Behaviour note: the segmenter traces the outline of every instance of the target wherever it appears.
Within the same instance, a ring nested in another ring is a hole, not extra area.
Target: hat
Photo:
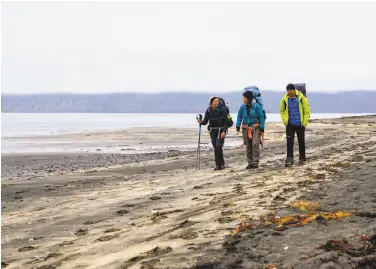
[[[286,86],[286,90],[295,90],[295,88],[294,84],[290,83]]]
[[[247,98],[249,102],[253,99],[253,92],[251,91],[244,91],[243,94],[243,96]]]

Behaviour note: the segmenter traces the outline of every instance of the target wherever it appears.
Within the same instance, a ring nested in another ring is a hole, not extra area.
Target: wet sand
[[[376,116],[368,117],[322,120],[314,120],[309,126],[306,133],[308,162],[304,165],[285,168],[285,138],[284,127],[279,124],[269,124],[265,135],[267,139],[262,154],[260,168],[256,171],[246,169],[245,148],[226,149],[225,158],[228,168],[222,171],[213,171],[212,152],[202,152],[202,170],[195,171],[195,154],[191,152],[182,155],[160,159],[148,160],[93,171],[66,173],[29,178],[23,177],[2,180],[2,266],[9,268],[171,268],[376,268],[376,250],[372,236],[376,233]],[[268,216],[276,216],[280,218],[293,214],[306,214],[290,206],[297,200],[320,202],[320,214],[342,210],[355,215],[322,223],[318,219],[306,225],[287,225],[280,227],[261,221]],[[346,249],[325,245],[330,240],[347,240]],[[28,160],[19,156],[7,164],[24,163]],[[249,223],[249,228],[235,232],[240,223]]]
[[[44,136],[15,137],[11,139],[16,145],[29,144],[27,150],[43,151],[38,153],[10,153],[2,154],[2,179],[9,179],[18,180],[31,179],[42,176],[71,173],[71,172],[95,170],[126,165],[141,164],[146,165],[150,161],[161,159],[177,159],[182,156],[195,154],[197,150],[198,136],[198,130],[188,128],[182,129],[160,128],[135,128],[137,129],[88,133]],[[206,126],[202,126],[201,152],[212,150]],[[235,132],[231,132],[226,140],[226,148],[232,148],[239,146],[241,142]],[[42,143],[44,147],[38,148]]]

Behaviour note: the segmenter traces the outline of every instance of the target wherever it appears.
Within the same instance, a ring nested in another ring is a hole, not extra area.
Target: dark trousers
[[[287,160],[289,161],[293,161],[293,153],[295,132],[297,135],[299,146],[299,159],[304,161],[306,157],[305,152],[305,127],[299,126],[294,126],[290,124],[286,127],[287,147]]]
[[[217,167],[224,166],[225,162],[224,163],[223,151],[224,137],[223,139],[219,138],[218,133],[219,135],[219,130],[214,130],[216,129],[210,131],[210,133],[211,140],[214,150],[215,159],[215,163]]]

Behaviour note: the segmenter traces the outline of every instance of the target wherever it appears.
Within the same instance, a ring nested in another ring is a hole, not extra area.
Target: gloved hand
[[[239,132],[240,132],[240,127],[236,127],[236,131]]]
[[[260,127],[260,132],[263,133],[264,133],[264,129],[261,129]]]

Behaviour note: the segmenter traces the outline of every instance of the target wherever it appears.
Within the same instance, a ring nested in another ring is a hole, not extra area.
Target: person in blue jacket
[[[244,91],[250,91],[254,94],[253,95],[254,98],[261,107],[263,110],[263,102],[259,88],[256,86],[248,86],[244,88]],[[245,125],[241,124],[242,127],[243,145],[247,145],[246,139],[247,140],[246,130]],[[265,118],[265,114],[264,112],[264,116]],[[266,121],[266,118],[265,119]]]
[[[248,162],[246,169],[258,168],[260,157],[260,143],[262,143],[261,139],[263,136],[265,124],[265,120],[263,111],[260,105],[256,101],[252,91],[243,91],[243,102],[245,103],[240,106],[237,117],[236,128],[239,133],[241,125],[241,123],[246,130],[247,139],[246,140],[246,150]]]

